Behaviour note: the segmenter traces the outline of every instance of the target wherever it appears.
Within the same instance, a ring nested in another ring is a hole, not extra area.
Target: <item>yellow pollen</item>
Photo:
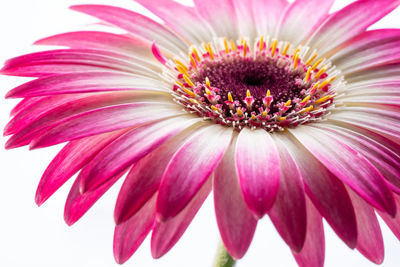
[[[233,39],[231,39],[230,42],[232,50],[232,51],[236,52],[236,47],[235,43]]]
[[[309,67],[306,74],[305,81],[308,82],[310,80],[312,69],[313,68]]]
[[[205,80],[207,86],[210,87],[211,87],[211,85],[210,81],[208,77],[206,77]]]
[[[183,76],[183,77],[186,82],[190,87],[194,87],[194,85],[190,78],[188,76],[184,75]]]
[[[241,108],[237,108],[237,115],[238,113],[239,117],[242,117],[243,116],[243,112]]]
[[[247,40],[244,40],[243,45],[243,56],[246,57],[247,53]]]
[[[213,105],[211,105],[211,109],[214,111],[219,111],[219,109]]]
[[[200,102],[195,99],[191,98],[192,99],[189,99],[191,103],[196,104],[200,104]]]
[[[277,39],[275,39],[272,41],[271,48],[271,56],[274,57],[274,55],[275,55],[278,42]]]
[[[324,87],[332,82],[336,79],[336,77],[332,77],[332,78],[326,80],[322,83],[321,84],[319,87],[319,89],[325,88]]]
[[[278,120],[281,121],[281,122],[286,120],[288,118],[284,117],[279,117]]]
[[[253,113],[252,116],[252,120],[256,120],[256,117]]]
[[[265,36],[261,35],[259,43],[259,50],[262,51],[264,47],[264,37]]]
[[[266,97],[270,97],[271,93],[270,94],[270,90],[267,90]]]
[[[312,70],[315,70],[318,66],[323,60],[324,59],[320,59],[312,66]]]
[[[291,105],[291,100],[289,99],[285,104],[284,103],[285,107],[287,107]]]
[[[189,75],[186,69],[185,69],[180,65],[175,66],[177,67],[178,71],[184,75],[189,76]]]
[[[196,62],[192,55],[193,54],[189,54],[190,61],[193,68],[197,69],[197,67]]]
[[[324,67],[320,69],[316,75],[315,74],[314,78],[317,79],[324,73],[325,73],[326,69],[327,71],[328,66],[326,64]]]
[[[314,109],[313,105],[310,105],[310,106],[301,110],[300,113],[306,113],[312,111]]]
[[[320,85],[320,81],[316,82],[318,83],[315,83],[311,90],[311,91],[318,87]]]
[[[309,65],[314,61],[314,60],[317,56],[317,53],[314,53],[312,57],[304,64]]]
[[[183,87],[183,84],[181,82],[177,81],[175,81],[177,85],[180,85],[178,86]]]
[[[299,61],[299,54],[297,51],[296,54],[294,56],[293,61],[294,59],[293,68],[296,69],[297,68]]]
[[[266,110],[262,112],[262,116],[265,117],[269,114],[268,113]]]
[[[233,98],[231,93],[229,91],[228,93],[228,101],[233,102]]]
[[[215,59],[213,50],[211,44],[212,43],[208,43],[208,50],[207,50],[209,53],[212,60],[214,60]]]
[[[195,47],[192,47],[192,51],[197,61],[200,61],[200,57]]]
[[[224,41],[225,53],[229,53],[229,49],[228,42],[225,36],[223,40]]]
[[[247,97],[251,97],[251,95],[250,90],[247,90],[246,95]]]
[[[283,56],[287,56],[286,55],[290,47],[290,43],[288,42],[285,46],[283,51],[282,54]]]
[[[205,90],[206,94],[208,95],[212,95],[211,91],[206,87]]]
[[[176,65],[181,67],[187,71],[188,70],[185,64],[180,61],[181,60],[175,59],[174,60],[176,64]]]
[[[325,102],[330,99],[333,98],[333,95],[330,95],[322,97],[314,102],[317,104],[319,104]]]
[[[191,97],[195,97],[196,95],[194,92],[186,88],[183,88],[184,92],[191,96]]]
[[[305,103],[309,101],[311,97],[309,94],[308,96],[303,99],[301,103]]]

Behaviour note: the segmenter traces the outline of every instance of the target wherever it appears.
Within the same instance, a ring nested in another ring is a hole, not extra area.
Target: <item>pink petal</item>
[[[125,9],[113,6],[101,5],[76,5],[71,7],[72,10],[78,11],[95,17],[116,26],[129,32],[132,34],[148,40],[149,41],[155,41],[164,48],[168,49],[172,52],[186,51],[187,45],[173,32],[164,26],[145,16],[135,12]]]
[[[152,55],[149,50],[151,46],[151,42],[131,36],[127,36],[119,34],[115,34],[106,32],[90,31],[80,31],[76,32],[71,32],[59,34],[36,41],[35,44],[40,45],[44,45],[65,46],[76,49],[84,49],[89,48],[110,51],[127,55],[145,58],[149,60],[153,59]]]
[[[234,139],[224,157],[214,172],[214,181],[213,186],[216,217],[218,224],[221,237],[226,248],[231,256],[236,259],[242,258],[250,246],[257,224],[257,220],[254,216],[248,209],[241,193],[235,166],[235,147],[236,139]]]
[[[296,162],[304,181],[306,192],[313,204],[327,221],[340,238],[351,248],[354,249],[357,243],[357,228],[356,219],[352,203],[345,187],[342,182],[338,180],[335,176],[306,149],[296,140],[289,135],[283,133],[280,137]]]
[[[144,123],[171,116],[177,115],[182,113],[182,111],[178,110],[175,105],[171,103],[171,105],[155,103],[132,103],[102,108],[75,115],[59,122],[58,122],[31,143],[31,148],[39,148],[53,145],[97,134],[116,130],[140,125]]]
[[[56,75],[37,79],[17,87],[7,93],[6,98],[12,98],[31,97],[62,94],[95,92],[110,91],[136,90],[155,91],[167,91],[161,88],[163,84],[158,80],[153,79],[138,75],[120,73],[104,72],[87,72],[85,73],[72,73],[60,75]]]
[[[284,15],[283,20],[280,26],[279,33],[280,33],[279,38],[282,40],[290,40],[291,44],[297,45],[312,33],[312,31],[324,21],[328,15],[328,13],[334,2],[334,0],[326,0],[322,1],[318,0],[295,0],[289,7],[286,11]]]
[[[306,126],[290,131],[306,148],[334,174],[346,184],[363,197],[368,202],[376,208],[387,212],[393,216],[396,214],[396,207],[394,202],[392,193],[389,189],[381,173],[363,156],[355,150],[345,144],[334,137],[326,131],[322,131],[312,127]]]
[[[39,206],[42,204],[56,191],[70,178],[79,170],[89,162],[105,147],[115,139],[125,132],[123,131],[118,131],[116,132],[108,133],[70,142],[61,150],[49,165],[43,175],[39,183],[36,193],[36,202]]]
[[[233,39],[234,40],[238,39],[238,32],[237,28],[238,24],[237,17],[233,0],[220,0],[216,1],[208,0],[194,0],[194,3],[198,12],[211,26],[214,30],[217,36],[223,36],[229,39]]]
[[[358,236],[357,249],[368,259],[376,264],[381,264],[384,259],[384,246],[383,239],[379,223],[376,217],[374,209],[355,193],[350,189],[348,189],[351,198],[356,212],[357,220]]]
[[[299,267],[323,267],[324,263],[325,253],[325,242],[323,225],[321,216],[320,215],[311,202],[307,198],[307,233],[305,242],[303,248],[300,253],[293,252],[293,254]]]
[[[174,155],[170,161],[163,175],[159,190],[157,202],[157,213],[161,221],[165,221],[174,217],[181,212],[202,186],[207,180],[222,158],[231,140],[232,133],[232,129],[217,125],[212,125],[199,130],[189,138],[185,142]]]
[[[152,198],[147,201],[140,209],[137,213],[128,220],[122,224],[115,226],[113,247],[114,255],[115,259],[118,264],[122,264],[128,260],[135,252],[137,250],[153,227],[155,219],[155,210],[156,194],[154,194]]]
[[[270,218],[283,239],[293,251],[300,252],[304,244],[306,236],[307,224],[306,206],[304,188],[300,171],[287,149],[283,145],[284,141],[281,141],[277,135],[274,135],[276,144],[279,152],[281,171],[279,189],[275,203],[269,213]]]
[[[395,194],[394,193],[394,197],[396,202],[397,208],[397,212],[396,217],[392,217],[386,213],[385,212],[377,211],[380,216],[391,230],[396,237],[400,240],[400,196]]]
[[[249,208],[254,214],[260,218],[268,212],[272,206],[278,193],[280,172],[280,161],[278,152],[270,134],[263,130],[251,130],[244,128],[240,133],[237,142],[235,157],[235,161],[241,189],[246,203]]]
[[[160,258],[170,250],[179,240],[189,225],[207,197],[211,190],[211,179],[208,179],[201,187],[196,194],[181,212],[174,217],[167,221],[163,222],[157,220],[153,230],[151,241],[151,250],[153,258]]]
[[[144,158],[136,163],[131,169],[124,182],[119,193],[114,212],[115,221],[118,224],[122,223],[134,215],[149,198],[158,190],[161,179],[164,172],[173,155],[190,135],[199,128],[203,124],[197,123],[183,131],[179,134],[156,149]]]
[[[113,71],[133,73],[145,73],[146,70],[149,71],[149,69],[130,62],[132,58],[106,51],[83,49],[60,49],[58,50],[53,50],[28,54],[8,60],[0,71],[2,74],[18,76],[37,77],[46,76],[56,74],[62,74],[74,72],[99,71]]]
[[[354,2],[333,14],[321,25],[317,31],[315,31],[308,44],[309,46],[318,49],[319,54],[323,54],[336,47],[353,37],[363,32],[370,26],[392,11],[394,9],[400,4],[400,0],[362,0]]]
[[[125,170],[141,159],[168,140],[199,120],[188,117],[176,117],[178,118],[167,119],[160,122],[151,123],[141,127],[136,128],[123,135],[108,146],[95,157],[81,172],[81,192],[91,191],[96,189],[105,183],[110,179],[119,173]]]

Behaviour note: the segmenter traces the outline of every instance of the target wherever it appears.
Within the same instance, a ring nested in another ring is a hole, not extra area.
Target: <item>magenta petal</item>
[[[398,208],[397,213],[395,218],[392,217],[386,213],[379,211],[377,211],[380,216],[391,230],[396,237],[400,240],[400,196],[395,194],[394,193],[395,202],[396,200],[397,210]]]
[[[122,171],[126,170],[136,162],[144,157],[156,148],[191,125],[198,121],[198,119],[191,119],[187,117],[179,117],[157,122],[133,129],[120,137],[108,146],[102,151],[82,170],[81,177],[81,192],[94,190]]]
[[[381,264],[384,259],[384,246],[383,239],[380,227],[374,209],[355,193],[349,188],[349,193],[353,203],[356,213],[358,233],[357,249],[367,258],[371,261],[377,264]]]
[[[164,173],[161,181],[157,203],[157,212],[160,220],[165,221],[174,217],[184,208],[209,177],[222,158],[231,140],[232,133],[232,129],[217,125],[211,125],[199,130],[189,138],[185,142],[173,156]]]
[[[247,207],[241,193],[235,166],[235,139],[226,153],[224,157],[214,172],[214,181],[213,186],[216,217],[218,224],[222,240],[227,250],[232,257],[236,259],[242,258],[248,249],[252,241],[257,224],[257,220]]]
[[[122,186],[116,203],[114,215],[116,223],[119,224],[125,221],[135,214],[148,199],[158,190],[162,176],[170,160],[174,154],[184,142],[201,124],[199,123],[190,127],[168,141],[152,152],[133,166],[130,171]]]
[[[212,183],[210,178],[208,181],[203,184],[196,194],[181,212],[176,216],[165,222],[157,221],[153,229],[151,240],[151,250],[153,258],[160,258],[170,250],[179,240],[189,225],[207,197],[210,194]]]
[[[34,140],[31,144],[31,148],[40,148],[50,146],[64,142],[102,133],[140,125],[147,122],[153,121],[182,113],[174,104],[146,103],[132,103],[101,108],[72,116],[53,125],[48,131]]]
[[[280,157],[281,171],[279,188],[276,200],[272,208],[269,212],[269,215],[273,223],[283,239],[293,251],[300,252],[303,246],[306,238],[307,222],[305,195],[301,174],[296,163],[293,159],[277,135],[273,135],[278,137],[274,139],[278,149]]]
[[[321,216],[311,202],[307,198],[307,233],[305,242],[303,248],[300,253],[292,252],[299,266],[300,267],[323,267],[324,263],[325,255],[325,243],[324,230]]]
[[[307,149],[333,173],[362,197],[373,206],[388,213],[393,216],[396,214],[396,207],[392,193],[388,187],[381,173],[363,156],[355,150],[337,139],[327,131],[322,131],[312,127],[304,126],[290,131]]]
[[[49,165],[43,175],[40,181],[36,192],[36,196],[35,200],[38,205],[41,205],[70,178],[79,170],[94,158],[96,154],[111,142],[120,136],[124,131],[115,132],[104,134],[70,142],[61,150]]]
[[[271,135],[264,130],[251,130],[245,127],[240,133],[237,142],[235,156],[235,161],[241,189],[246,203],[249,208],[254,214],[260,218],[264,216],[269,211],[273,204],[278,193],[280,172],[280,162],[279,155]]]
[[[357,243],[357,226],[356,219],[352,203],[345,187],[341,181],[333,174],[296,140],[288,135],[281,135],[281,138],[285,137],[284,144],[287,148],[296,162],[302,175],[304,181],[306,192],[313,204],[327,221],[340,238],[351,248],[354,249]]]
[[[115,259],[117,263],[122,264],[128,260],[132,256],[142,243],[148,234],[152,230],[155,220],[155,210],[156,194],[154,194],[153,197],[148,200],[135,215],[130,218],[125,222],[115,227],[114,235],[113,250]]]

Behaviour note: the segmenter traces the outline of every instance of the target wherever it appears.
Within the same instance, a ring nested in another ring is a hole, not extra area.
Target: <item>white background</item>
[[[39,209],[34,203],[34,196],[37,184],[46,166],[56,154],[60,146],[30,152],[26,147],[8,151],[3,148],[7,138],[0,138],[0,266],[9,267],[43,267],[118,266],[114,261],[112,253],[113,225],[113,206],[121,183],[116,184],[81,220],[72,227],[68,227],[63,220],[63,207],[71,182],[67,184]],[[92,3],[112,4],[146,13],[141,7],[130,0],[0,0],[0,65],[8,58],[44,48],[35,48],[30,45],[37,39],[61,32],[86,29],[85,25],[97,21],[89,17],[67,10],[71,4]],[[163,259],[155,260],[151,259],[149,239],[144,242],[141,247],[125,266],[151,267],[170,266],[178,267],[183,266],[200,267],[211,266],[219,238],[213,208],[212,198],[210,196],[180,241]],[[297,266],[288,249],[276,232],[267,218],[259,222],[255,238],[248,252],[238,265],[254,267],[263,266],[293,267]],[[375,265],[366,260],[356,251],[350,251],[336,236],[326,224],[326,267],[333,266],[351,267],[358,266],[366,267]],[[1,94],[0,115],[0,128],[4,128],[7,122],[9,111],[18,101],[3,99],[6,92],[26,79],[1,76],[0,81]],[[386,249],[386,258],[383,267],[400,267],[400,243],[382,222],[382,227]],[[377,24],[374,28],[400,27],[400,8]],[[335,4],[335,10],[351,1],[342,0]]]

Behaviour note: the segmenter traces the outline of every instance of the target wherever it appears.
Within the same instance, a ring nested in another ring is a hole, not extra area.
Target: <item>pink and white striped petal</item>
[[[317,0],[295,0],[289,7],[286,11],[283,17],[279,30],[279,38],[282,40],[287,40],[296,46],[302,43],[312,32],[316,28],[328,17],[328,13],[332,6],[335,0],[327,0],[323,1]]]
[[[176,216],[172,218],[167,221],[163,221],[157,220],[154,226],[152,235],[151,240],[151,251],[153,258],[157,259],[161,257],[167,253],[179,240],[184,233],[211,191],[212,183],[211,179],[208,179],[201,187],[192,199],[185,205],[184,209],[179,212]]]
[[[271,208],[274,203],[278,193],[280,173],[280,161],[279,154],[271,135],[264,130],[252,130],[245,128],[240,131],[237,142],[235,154],[235,161],[241,189],[246,203],[250,210],[259,218],[263,217]]]
[[[252,241],[257,224],[257,220],[245,204],[240,188],[235,166],[235,147],[237,138],[234,138],[224,157],[214,172],[213,190],[214,192],[214,201],[216,217],[222,240],[227,250],[232,257],[236,259],[242,258],[248,249]]]
[[[145,125],[134,129],[124,134],[99,153],[81,172],[81,192],[91,191],[95,190],[119,173],[130,168],[136,162],[143,158],[152,151],[188,127],[199,121],[199,118],[192,118],[189,116],[183,116],[174,118],[166,119]]]
[[[322,218],[319,213],[308,198],[306,198],[307,214],[307,233],[304,245],[302,250],[298,253],[292,251],[294,257],[299,267],[323,267],[324,263],[325,255],[325,243],[324,230],[323,225]]]
[[[306,45],[318,49],[319,54],[323,55],[338,46],[339,46],[350,39],[366,30],[370,26],[388,14],[400,4],[400,0],[360,0],[354,2],[329,16],[329,17],[314,33]]]
[[[164,172],[173,155],[191,134],[203,125],[202,123],[197,123],[192,126],[184,130],[179,134],[156,149],[133,166],[127,176],[123,184],[119,193],[114,212],[114,217],[117,224],[123,223],[136,213],[140,208],[151,196],[155,194],[158,189]]]
[[[382,212],[378,210],[377,211],[380,217],[384,220],[387,225],[391,230],[396,237],[400,240],[400,196],[395,194],[394,193],[395,202],[396,200],[397,210],[396,217],[393,218],[386,213]]]
[[[343,183],[321,163],[299,142],[292,136],[286,134],[282,134],[278,136],[282,141],[295,161],[302,175],[307,195],[321,214],[327,221],[336,233],[350,248],[355,249],[357,242],[357,228],[356,219],[352,203]]]
[[[255,23],[257,30],[258,35],[266,35],[272,37],[278,37],[279,26],[279,22],[280,22],[284,14],[286,9],[290,4],[286,0],[251,0],[252,4]]]
[[[378,209],[386,212],[393,216],[396,214],[396,207],[391,190],[388,187],[381,173],[363,156],[357,151],[336,138],[329,133],[310,126],[303,126],[290,131],[310,152],[334,174],[357,193],[371,205]]]
[[[179,110],[174,104],[169,105],[157,103],[132,103],[107,107],[89,111],[65,119],[53,125],[44,133],[32,141],[31,146],[32,149],[50,146],[64,142],[102,133],[130,127],[138,126],[145,123],[161,119],[179,115],[183,115],[183,111]],[[153,113],[156,109],[157,113]]]
[[[157,212],[158,218],[162,221],[166,221],[174,217],[181,212],[202,186],[208,179],[222,158],[231,141],[232,133],[232,129],[224,127],[220,125],[211,125],[199,130],[190,137],[185,142],[174,155],[170,161],[163,175],[159,190],[157,202]]]
[[[154,194],[138,211],[135,215],[130,218],[125,222],[116,226],[114,233],[113,250],[115,259],[118,264],[122,264],[128,260],[132,256],[142,243],[146,237],[152,229],[155,222],[155,210],[156,194]]]
[[[293,251],[298,252],[302,250],[305,241],[307,228],[306,202],[302,175],[296,163],[284,145],[284,141],[280,139],[278,135],[273,135],[275,143],[279,152],[281,169],[279,189],[276,200],[272,208],[268,213],[277,230],[283,239]]]
[[[351,189],[347,189],[351,198],[356,211],[358,234],[357,249],[368,259],[376,264],[381,264],[384,259],[384,246],[383,239],[380,227],[374,209],[355,193]]]

